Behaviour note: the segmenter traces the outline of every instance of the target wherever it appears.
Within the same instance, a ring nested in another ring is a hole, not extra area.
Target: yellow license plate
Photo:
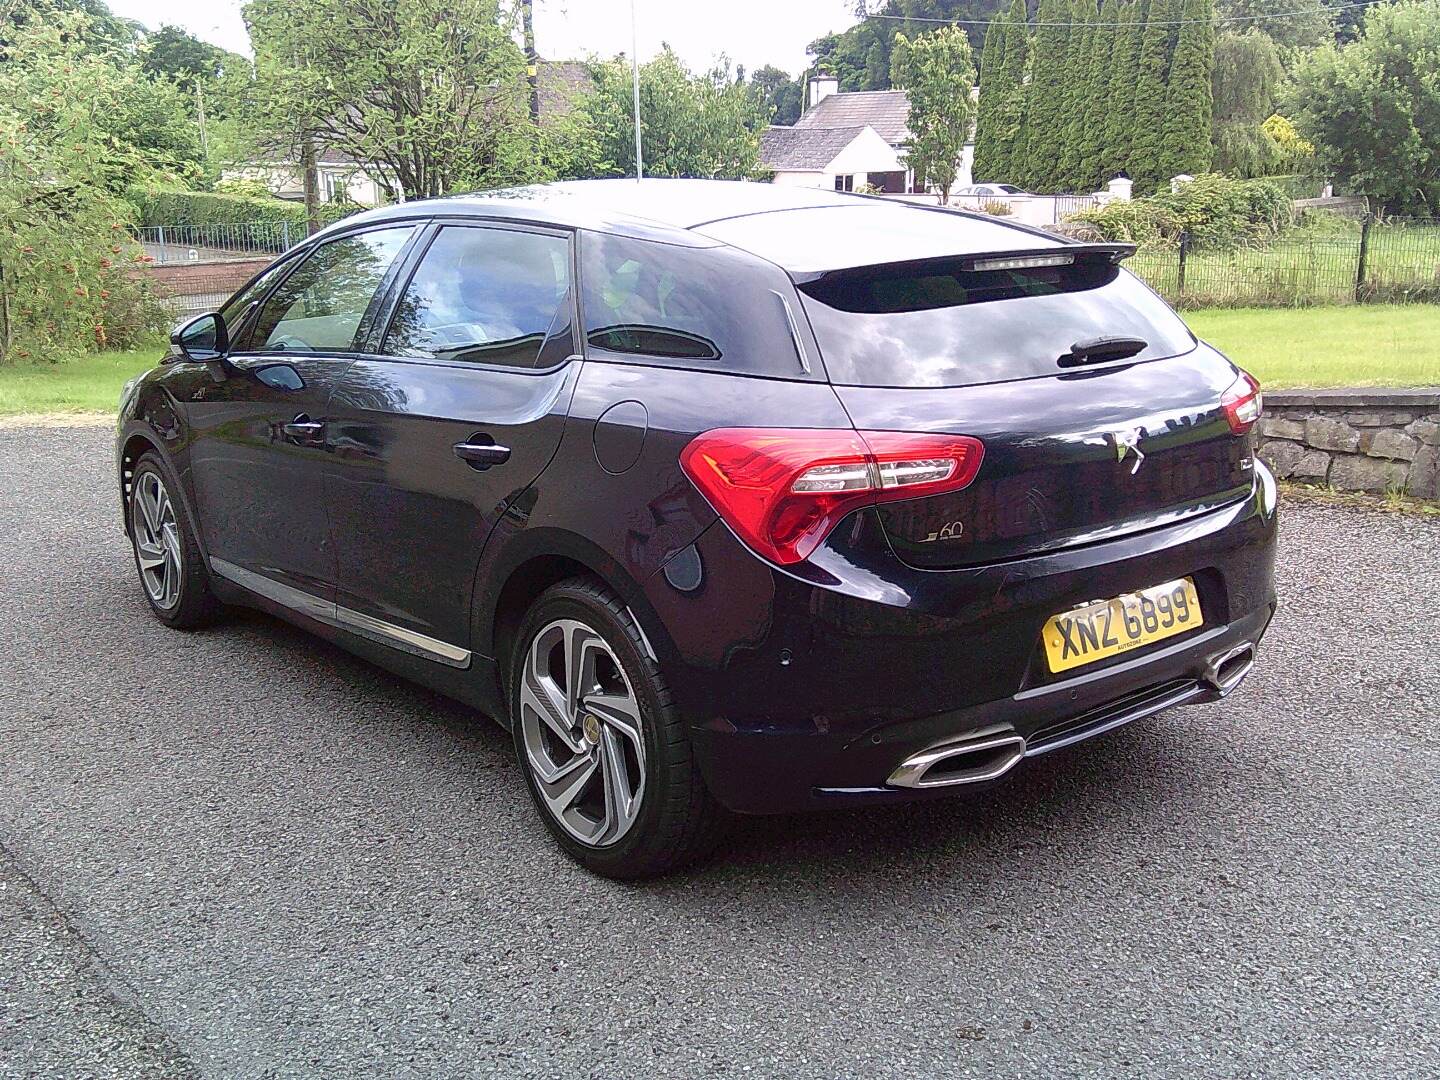
[[[1203,618],[1197,593],[1191,578],[1183,578],[1055,615],[1044,624],[1043,637],[1050,670],[1057,673],[1156,642],[1202,625]]]

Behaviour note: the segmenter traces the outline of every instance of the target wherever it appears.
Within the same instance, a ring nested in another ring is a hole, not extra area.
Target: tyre
[[[186,516],[173,493],[171,482],[157,455],[148,453],[140,457],[132,477],[128,511],[128,526],[143,593],[154,615],[167,625],[176,628],[194,628],[212,621],[221,607],[210,589],[203,559]]]
[[[521,769],[542,820],[562,848],[596,874],[617,879],[645,878],[679,868],[709,852],[720,833],[722,812],[705,787],[694,760],[690,739],[656,663],[648,656],[641,633],[624,605],[597,580],[574,579],[552,586],[532,605],[517,634],[508,684],[513,731]]]

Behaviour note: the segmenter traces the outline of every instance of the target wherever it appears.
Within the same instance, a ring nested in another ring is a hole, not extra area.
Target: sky
[[[806,45],[827,32],[843,30],[854,23],[854,0],[693,0],[634,0],[638,27],[638,50],[643,59],[652,56],[666,41],[692,69],[707,69],[721,53],[752,71],[768,63],[795,74],[807,66]],[[631,50],[630,0],[534,0],[537,49],[547,59],[583,58],[590,53],[606,57]],[[166,23],[180,26],[196,36],[228,50],[249,54],[248,38],[240,16],[241,0],[107,0],[112,11],[155,29]]]

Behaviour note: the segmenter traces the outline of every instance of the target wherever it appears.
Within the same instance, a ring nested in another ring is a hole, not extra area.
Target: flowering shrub
[[[63,13],[50,23],[29,20],[0,44],[0,63],[7,75],[0,83],[0,364],[21,361],[56,361],[85,350],[126,346],[158,329],[165,319],[143,267],[147,257],[128,237],[129,206],[114,193],[148,165],[97,127],[96,118],[120,108],[112,96],[126,92],[126,82],[104,58],[87,54],[70,16]]]

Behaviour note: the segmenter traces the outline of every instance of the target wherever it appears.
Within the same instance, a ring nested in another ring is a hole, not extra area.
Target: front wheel
[[[553,586],[534,604],[519,628],[511,666],[510,705],[516,747],[529,790],[547,828],[567,852],[597,874],[615,878],[640,878],[676,869],[708,851],[718,835],[721,811],[706,789],[693,759],[690,741],[657,665],[646,653],[641,635],[628,610],[599,582],[579,578]]]
[[[148,452],[137,462],[131,483],[128,526],[142,589],[153,613],[163,622],[175,628],[192,628],[211,622],[220,607],[209,586],[202,555],[183,512],[171,490],[170,482],[158,457]]]

